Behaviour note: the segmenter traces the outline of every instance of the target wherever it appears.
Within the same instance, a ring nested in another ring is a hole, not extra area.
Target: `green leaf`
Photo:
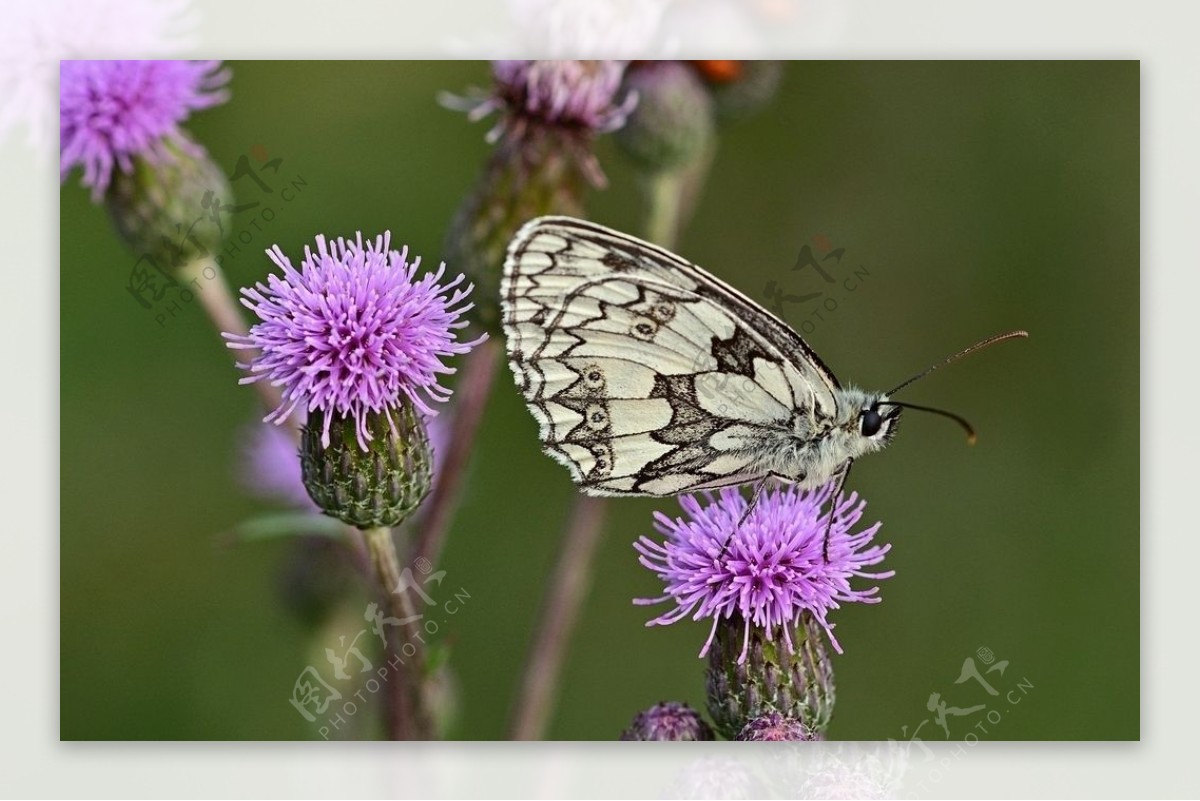
[[[229,532],[229,537],[232,542],[250,542],[271,540],[299,536],[323,536],[333,539],[341,539],[344,535],[345,525],[334,518],[303,512],[283,512],[262,515],[240,523]]]

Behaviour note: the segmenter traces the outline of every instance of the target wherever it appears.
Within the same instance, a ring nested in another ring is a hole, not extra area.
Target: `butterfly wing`
[[[793,442],[798,419],[832,416],[836,409],[837,380],[793,329],[738,291],[665,249],[595,224],[566,217],[541,217],[526,224],[510,244],[501,287],[504,325],[510,366],[538,426],[545,451],[566,466],[585,493],[599,495],[662,495],[749,482],[769,474],[774,449]]]

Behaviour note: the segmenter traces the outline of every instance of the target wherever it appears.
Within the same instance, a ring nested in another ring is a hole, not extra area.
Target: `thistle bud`
[[[303,480],[310,497],[325,513],[361,529],[398,526],[415,510],[429,491],[432,471],[432,455],[424,423],[410,401],[403,399],[386,414],[374,412],[366,414],[362,422],[369,436],[364,443],[358,423],[353,417],[335,419],[328,427],[328,445],[323,445],[325,418],[321,412],[312,411],[302,434],[301,451]]]
[[[740,661],[747,629],[738,615],[718,624],[709,657],[707,680],[709,712],[719,733],[730,739],[737,738],[751,722],[773,714],[802,723],[815,736],[821,736],[829,724],[835,699],[832,665],[823,641],[823,630],[807,611],[791,633],[794,653],[786,646],[780,631],[768,639],[763,628],[751,626],[745,661]]]
[[[698,713],[687,705],[674,702],[661,702],[636,715],[629,728],[622,733],[620,740],[627,741],[705,741],[715,739],[711,729]]]
[[[803,723],[797,720],[772,712],[750,721],[735,738],[740,741],[811,741],[822,739]]]
[[[225,174],[202,148],[195,146],[184,148],[171,144],[163,144],[170,157],[134,157],[132,171],[116,171],[105,194],[105,203],[117,231],[135,253],[151,258],[163,269],[177,270],[202,257],[220,250],[224,237],[220,214],[233,203],[233,194]]]
[[[624,126],[616,132],[615,138],[624,153],[642,169],[653,172],[680,169],[705,153],[714,135],[713,103],[709,94],[695,70],[678,61],[642,62],[629,70],[625,84],[631,92],[636,92],[639,100]]]

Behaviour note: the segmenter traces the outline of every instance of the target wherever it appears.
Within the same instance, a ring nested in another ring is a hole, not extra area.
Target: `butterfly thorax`
[[[764,456],[764,468],[772,474],[805,487],[822,486],[847,467],[851,461],[884,448],[896,432],[901,407],[888,404],[886,394],[866,392],[855,387],[837,389],[836,408],[832,414],[822,414],[806,409],[798,409],[791,422],[791,430],[779,438]]]

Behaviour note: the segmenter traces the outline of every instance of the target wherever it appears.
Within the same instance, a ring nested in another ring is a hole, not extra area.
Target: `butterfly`
[[[952,412],[893,401],[891,395],[928,373],[982,347],[1027,333],[1017,330],[985,339],[884,393],[843,386],[796,331],[759,304],[716,277],[666,249],[594,223],[568,217],[548,216],[526,222],[508,245],[501,287],[502,320],[510,368],[538,427],[544,451],[567,467],[582,492],[600,496],[659,496],[759,482],[759,490],[771,477],[809,489],[837,480],[839,493],[854,460],[884,448],[895,434],[903,408],[933,412],[956,420],[974,437],[970,424]]]

